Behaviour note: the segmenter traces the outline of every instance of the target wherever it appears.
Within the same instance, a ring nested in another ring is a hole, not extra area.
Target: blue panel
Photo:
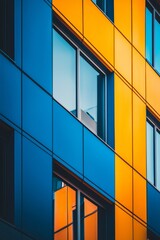
[[[53,146],[54,154],[56,154],[60,159],[64,161],[76,170],[81,174],[83,174],[83,164],[82,160],[83,154],[82,149],[83,151],[82,144],[82,125],[70,114],[58,104],[59,103],[54,102],[53,109],[54,110],[53,115],[53,125],[54,123],[53,131]]]
[[[20,210],[21,202],[21,135],[16,131],[14,131],[14,167],[15,165],[14,172],[14,201],[15,217],[14,221],[15,225],[19,228],[21,227],[21,208]]]
[[[23,76],[23,126],[25,131],[27,132],[51,150],[52,150],[52,98],[45,92],[35,84],[29,79],[27,77]]]
[[[23,68],[27,73],[29,75],[50,93],[52,94],[52,9],[47,3],[47,1],[41,0],[42,1],[36,0],[24,0],[23,3],[23,27],[22,25],[23,31]]]
[[[147,186],[147,199],[148,219],[147,219],[149,227],[151,231],[157,233],[159,236],[160,238],[160,192],[156,190],[153,186],[148,183]]]
[[[94,184],[108,195],[109,198],[110,196],[112,201],[113,201],[114,195],[114,152],[113,152],[102,142],[88,130],[84,128],[84,173],[85,179],[87,179],[92,182],[92,186]]]
[[[52,157],[45,152],[41,149],[25,138],[23,138],[23,198],[22,221],[23,231],[36,239],[41,240],[48,239],[52,239],[52,225],[53,227],[52,218],[52,185]]]
[[[20,72],[13,64],[0,54],[0,113],[19,126],[21,125],[21,74]]]

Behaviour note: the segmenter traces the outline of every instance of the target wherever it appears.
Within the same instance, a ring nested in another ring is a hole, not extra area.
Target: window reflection
[[[147,177],[149,181],[153,184],[154,184],[154,144],[153,146],[154,142],[154,129],[152,125],[148,122],[147,123]]]
[[[98,206],[91,201],[87,198],[78,190],[74,189],[65,183],[59,178],[54,176],[53,181],[53,187],[54,195],[53,193],[54,213],[54,240],[76,240],[77,238],[83,240],[106,240],[105,226],[106,218],[106,214],[104,209]],[[101,231],[98,226],[98,221],[102,222],[101,223]]]
[[[57,185],[55,186],[54,193],[54,239],[59,240],[63,239],[64,240],[70,240],[74,239],[74,226],[76,218],[74,217],[76,214],[76,191],[62,182],[62,181],[56,178],[55,177],[54,181]],[[61,182],[61,186],[60,188],[60,184]]]
[[[53,29],[53,92],[54,98],[58,101],[65,107],[74,114],[76,115],[76,50],[66,41],[62,38],[58,32]]]
[[[156,70],[160,73],[160,16],[157,15],[159,14],[156,14],[155,19],[155,66]]]
[[[156,185],[159,190],[160,190],[160,133],[157,129],[156,134],[156,147],[157,145],[156,150]]]
[[[151,8],[150,10],[147,6],[146,11],[146,56],[147,60],[151,63],[149,64],[152,64],[152,50],[153,52],[152,45],[152,13]]]

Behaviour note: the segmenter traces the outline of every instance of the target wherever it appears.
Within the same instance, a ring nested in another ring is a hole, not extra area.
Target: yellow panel
[[[132,106],[131,108],[132,102],[131,95],[131,91],[127,85],[116,75],[115,76],[115,151],[131,165],[132,163]]]
[[[115,28],[115,67],[118,72],[130,83],[131,83],[131,44],[124,38],[122,34],[120,34]]]
[[[113,65],[113,25],[107,18],[98,8],[91,0],[85,0],[84,3],[84,42],[97,53],[100,57],[104,57],[106,59]]]
[[[115,158],[115,195],[116,200],[128,209],[132,211],[132,168],[121,159],[117,156]]]
[[[138,91],[140,95],[145,98],[145,61],[143,57],[133,48],[133,87]]]
[[[115,240],[131,240],[132,238],[132,217],[125,212],[120,208],[117,206],[115,206]]]
[[[142,224],[135,220],[134,221],[134,240],[146,240],[147,238],[147,231],[146,227],[142,225]]]
[[[53,9],[61,18],[65,22],[80,36],[82,33],[82,0],[74,0],[76,1],[70,0],[54,0],[52,4],[53,4]]]
[[[146,64],[146,96],[147,102],[153,107],[158,114],[160,114],[160,77],[158,75],[147,62]]]
[[[114,0],[114,22],[118,29],[131,41],[131,0]]]
[[[145,222],[146,222],[147,218],[146,220],[146,180],[136,172],[134,171],[133,179],[134,183],[134,195],[133,193],[134,199],[134,214],[139,217],[139,218]]]
[[[133,94],[133,165],[135,169],[139,172],[145,177],[146,177],[146,106],[142,100],[135,94]]]
[[[145,55],[145,2],[147,1],[143,0],[132,0],[132,28],[133,44],[144,57]]]

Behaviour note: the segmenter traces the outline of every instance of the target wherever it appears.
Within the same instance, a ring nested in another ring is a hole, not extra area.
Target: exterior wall
[[[54,0],[51,5],[50,1],[40,0],[23,0],[22,4],[20,0],[15,0],[15,60],[13,61],[0,52],[0,118],[14,129],[15,133],[14,149],[15,167],[15,227],[0,220],[0,238],[4,239],[29,240],[53,239],[53,232],[52,173],[54,166],[53,158],[59,162],[111,202],[115,204],[115,240],[147,240],[147,227],[160,235],[159,222],[155,219],[160,219],[160,209],[158,204],[160,197],[160,193],[146,180],[146,112],[147,108],[160,120],[160,106],[159,102],[160,90],[160,77],[145,60],[145,0],[114,1],[114,23],[103,14],[91,0]],[[57,102],[52,97],[52,10],[71,32],[114,74],[114,144],[107,145],[92,133]]]

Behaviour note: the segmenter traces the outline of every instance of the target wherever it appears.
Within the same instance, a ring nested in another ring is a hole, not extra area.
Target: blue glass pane
[[[76,106],[76,50],[66,41],[58,34],[56,30],[53,29],[53,94],[54,98],[70,111],[75,114]]]
[[[155,56],[155,68],[160,74],[160,16],[159,18],[156,14],[155,23],[155,53],[154,58]]]
[[[152,13],[147,7],[146,9],[146,57],[148,61],[152,64]]]
[[[147,121],[147,178],[153,185],[154,183],[154,138],[153,140],[154,136],[154,130],[153,126],[149,123]]]
[[[156,186],[160,191],[160,132],[157,131],[156,134]]]

